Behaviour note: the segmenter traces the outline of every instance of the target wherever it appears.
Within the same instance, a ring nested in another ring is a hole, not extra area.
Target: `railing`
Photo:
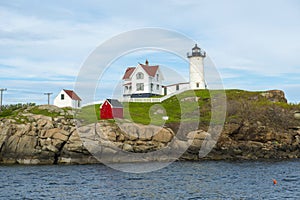
[[[130,98],[126,101],[129,102],[134,102],[149,103],[159,103],[161,102],[160,98]]]
[[[181,93],[188,90],[189,89],[183,89],[167,95],[160,98],[124,98],[119,100],[119,101],[124,102],[132,102],[149,103],[160,103],[169,98],[173,96]]]

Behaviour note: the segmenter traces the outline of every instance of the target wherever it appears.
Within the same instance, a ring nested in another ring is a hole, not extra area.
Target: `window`
[[[139,79],[144,79],[144,74],[140,72],[138,74],[137,72],[136,78]]]
[[[125,86],[125,90],[127,91],[128,90],[128,86]]]
[[[144,91],[144,84],[142,83],[137,83],[136,85],[137,91]]]
[[[159,81],[159,74],[157,74],[156,77],[156,81]]]
[[[176,86],[176,90],[179,90],[179,85],[177,84]]]
[[[199,88],[199,83],[196,83],[196,87]]]
[[[159,90],[159,85],[156,85],[156,90]]]
[[[64,100],[64,94],[61,94],[61,100]]]
[[[154,84],[152,82],[151,84],[151,91],[152,93],[153,89]]]

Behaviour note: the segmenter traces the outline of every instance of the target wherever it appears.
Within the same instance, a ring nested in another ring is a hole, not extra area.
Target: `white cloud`
[[[277,77],[281,76],[288,78],[287,74],[300,74],[300,62],[298,58],[300,47],[300,11],[300,4],[296,1],[260,1],[256,0],[246,1],[200,1],[196,0],[178,1],[174,0],[170,1],[163,0],[157,1],[142,2],[131,0],[118,2],[118,7],[115,2],[103,1],[87,1],[83,2],[77,1],[71,4],[64,1],[49,1],[42,4],[31,0],[24,2],[9,1],[0,3],[0,73],[1,86],[3,82],[1,78],[13,77],[16,79],[40,77],[55,81],[59,76],[76,76],[83,62],[95,47],[119,33],[133,29],[147,27],[161,27],[179,31],[196,40],[204,47],[222,73],[221,78],[235,80],[228,85],[236,88],[243,87],[243,83],[236,80],[236,78],[245,74]],[[182,45],[176,43],[176,39],[169,37],[169,43],[178,46]],[[115,50],[108,48],[105,56],[111,55]],[[262,90],[269,82],[257,84]],[[289,80],[295,83],[299,82],[296,76]],[[138,60],[132,59],[131,66],[136,64]],[[119,78],[118,74],[112,78]],[[186,52],[190,49],[182,49]],[[53,84],[53,88],[59,85]],[[141,35],[136,37],[145,38]]]

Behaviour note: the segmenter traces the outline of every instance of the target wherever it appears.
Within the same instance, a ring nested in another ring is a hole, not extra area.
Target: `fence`
[[[121,102],[132,102],[149,103],[160,103],[169,98],[173,96],[181,93],[189,89],[183,89],[185,90],[180,90],[173,93],[167,95],[160,98],[128,98],[120,99]]]

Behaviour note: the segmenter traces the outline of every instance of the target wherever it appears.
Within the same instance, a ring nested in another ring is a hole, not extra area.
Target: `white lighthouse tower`
[[[204,69],[203,60],[206,56],[206,52],[202,51],[201,50],[197,45],[197,44],[194,45],[196,46],[192,48],[192,52],[191,56],[188,52],[187,57],[189,58],[190,72],[190,89],[206,89],[206,86],[204,76]]]

